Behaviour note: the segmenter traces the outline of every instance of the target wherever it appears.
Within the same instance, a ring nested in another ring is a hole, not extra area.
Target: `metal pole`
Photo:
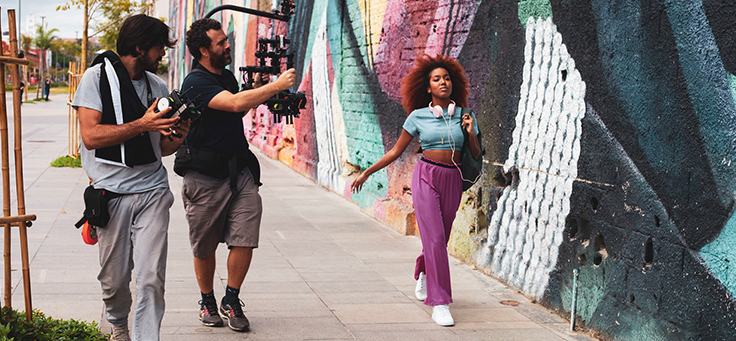
[[[18,26],[19,24],[18,33],[18,41],[21,42],[22,42],[22,38],[21,29],[23,25],[22,24],[22,20],[21,4],[21,0],[19,0],[18,11]],[[27,53],[27,51],[24,51],[24,53]]]
[[[572,297],[571,314],[570,331],[575,331],[576,312],[577,298],[577,282],[579,273],[579,269],[574,269],[573,272],[573,288]]]
[[[41,85],[43,85],[43,81],[45,80],[45,49],[41,49],[40,52],[41,52],[39,58],[40,69],[40,73],[38,77],[37,78],[37,99],[38,97],[39,89],[41,89]],[[42,20],[41,29],[42,34],[45,30],[45,16],[41,16]],[[43,96],[43,90],[41,90],[42,98]]]

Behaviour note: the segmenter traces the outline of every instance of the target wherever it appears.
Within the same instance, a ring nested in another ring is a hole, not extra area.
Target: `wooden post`
[[[68,129],[68,146],[69,156],[75,157],[79,157],[79,124],[76,110],[71,105],[77,89],[80,80],[82,76],[80,64],[75,62],[70,62],[68,73],[69,77],[69,91],[68,106],[69,110]]]
[[[10,209],[10,184],[9,161],[9,149],[8,124],[6,107],[5,76],[5,64],[0,62],[0,77],[2,80],[2,86],[0,86],[0,135],[2,154],[3,199],[3,216],[8,218],[11,214]],[[11,223],[4,224],[4,271],[5,280],[4,295],[5,305],[12,308],[12,284],[11,261]],[[2,45],[0,42],[0,56],[3,52]]]
[[[22,138],[21,111],[20,91],[19,82],[14,82],[13,89],[14,124],[15,132],[14,136],[15,148],[15,163],[17,206],[19,216],[26,215],[25,206],[23,171]],[[30,277],[29,258],[28,241],[26,221],[21,221],[19,224],[21,256],[22,262],[25,304],[25,308],[27,319],[29,322],[32,317],[31,282]],[[15,10],[8,10],[8,19],[10,35],[10,50],[12,58],[18,58],[18,46],[16,26]],[[12,76],[14,80],[19,79],[20,75],[19,65],[15,64],[12,68]]]

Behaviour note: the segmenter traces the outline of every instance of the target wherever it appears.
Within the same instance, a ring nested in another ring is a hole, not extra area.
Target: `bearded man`
[[[169,209],[173,202],[173,195],[169,189],[167,172],[161,161],[162,156],[171,155],[178,149],[188,132],[189,122],[180,122],[179,118],[164,118],[170,107],[156,113],[157,98],[169,95],[165,82],[154,74],[165,52],[165,48],[174,46],[175,41],[169,38],[170,28],[160,20],[141,14],[126,19],[120,29],[117,41],[117,54],[110,50],[97,56],[82,78],[72,104],[78,112],[82,141],[81,162],[92,183],[84,193],[99,193],[101,206],[109,211],[110,221],[97,228],[101,270],[98,276],[101,285],[106,318],[112,326],[112,340],[129,341],[128,317],[132,303],[130,286],[131,272],[135,267],[136,289],[136,301],[133,325],[134,340],[159,340],[161,322],[164,314],[164,292],[169,216]]]
[[[251,262],[253,250],[258,246],[262,204],[258,191],[260,171],[257,159],[250,150],[245,135],[242,119],[246,111],[259,105],[280,91],[288,89],[295,84],[295,70],[291,69],[283,73],[275,82],[263,85],[267,78],[256,75],[254,89],[238,92],[238,83],[233,73],[225,68],[232,60],[228,38],[218,21],[207,18],[194,21],[186,34],[186,44],[195,61],[192,71],[184,80],[182,87],[188,97],[200,104],[203,108],[201,118],[192,123],[191,133],[177,154],[174,168],[178,174],[183,175],[182,196],[190,233],[190,242],[193,252],[195,273],[201,296],[199,317],[202,324],[209,326],[223,326],[222,318],[226,319],[230,328],[236,331],[249,331],[250,324],[243,311],[243,305],[238,296]],[[214,293],[215,252],[220,242],[227,244],[230,250],[227,261],[228,279],[219,311]]]

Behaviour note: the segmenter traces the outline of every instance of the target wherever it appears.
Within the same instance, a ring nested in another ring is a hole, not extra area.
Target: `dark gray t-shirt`
[[[81,142],[81,159],[83,167],[95,188],[108,190],[117,193],[124,194],[139,193],[161,188],[169,188],[167,172],[161,161],[160,139],[162,134],[156,132],[150,132],[149,134],[157,161],[149,164],[132,167],[119,166],[101,162],[95,158],[95,150],[89,150]],[[72,105],[76,109],[83,107],[102,112],[103,108],[100,91],[100,63],[86,70],[77,89]],[[147,77],[150,83],[152,94],[156,99],[168,95],[168,90],[165,82],[152,73],[147,72]],[[147,88],[145,78],[139,80],[132,80],[134,87],[142,103],[147,103]]]

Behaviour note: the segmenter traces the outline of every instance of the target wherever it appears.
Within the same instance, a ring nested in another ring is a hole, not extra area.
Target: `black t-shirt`
[[[248,145],[245,135],[242,118],[244,112],[228,112],[207,108],[203,110],[201,118],[192,123],[187,138],[188,145],[196,147],[203,147],[215,150],[219,152],[242,156],[247,153]],[[181,92],[186,91],[185,97],[193,99],[194,103],[207,105],[216,95],[223,91],[229,91],[228,87],[237,89],[237,81],[229,70],[224,70],[222,75],[213,74],[200,65],[194,66],[205,71],[203,72],[191,72],[185,79],[182,85]],[[236,83],[228,86],[232,82]]]

